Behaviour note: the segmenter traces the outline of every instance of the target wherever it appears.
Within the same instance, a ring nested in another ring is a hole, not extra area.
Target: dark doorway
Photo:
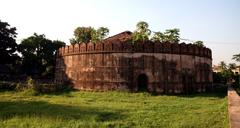
[[[184,94],[192,94],[195,90],[193,83],[193,76],[188,74],[183,74],[182,78],[183,90]]]
[[[189,87],[188,82],[187,75],[184,74],[182,77],[183,91],[184,94],[188,94],[189,90],[187,89],[189,89],[188,85]]]
[[[139,92],[148,91],[148,77],[144,74],[140,74],[137,79],[138,90]]]

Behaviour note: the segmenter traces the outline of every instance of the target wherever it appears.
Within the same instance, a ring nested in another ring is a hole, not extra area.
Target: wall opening
[[[182,79],[183,89],[183,93],[187,94],[191,94],[196,91],[195,90],[193,83],[193,76],[188,74],[183,74]]]
[[[137,78],[137,84],[139,93],[140,92],[148,91],[148,77],[144,74],[140,74]]]

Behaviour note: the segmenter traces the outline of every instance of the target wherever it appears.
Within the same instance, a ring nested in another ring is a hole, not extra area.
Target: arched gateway
[[[212,84],[212,72],[211,67],[212,65],[211,50],[207,48],[185,43],[178,44],[176,43],[164,43],[147,41],[145,42],[138,42],[132,43],[132,32],[126,31],[104,40],[95,44],[91,43],[82,43],[63,47],[59,49],[56,63],[55,82],[59,83],[63,83],[67,82],[72,84],[74,88],[81,90],[93,90],[97,91],[116,90],[127,90],[135,92],[138,91],[146,90],[150,92],[163,93],[182,93],[186,92],[188,93],[192,91],[202,92]]]

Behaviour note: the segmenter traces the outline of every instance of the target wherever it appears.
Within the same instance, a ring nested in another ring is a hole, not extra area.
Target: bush
[[[223,74],[219,72],[217,73],[213,72],[213,83],[217,83],[221,84],[219,83],[226,84],[227,82],[227,78],[223,75],[221,75]]]
[[[16,88],[17,84],[17,83],[12,82],[0,81],[0,90],[14,90]]]
[[[221,93],[222,93],[226,94],[228,89],[228,85],[224,84],[215,84],[213,85],[214,91],[214,92]]]
[[[25,82],[18,82],[20,83],[12,82],[0,81],[0,90],[9,90],[25,93],[28,95],[35,95],[39,94],[48,93],[63,92],[70,91],[73,89],[67,84],[63,84],[47,83],[49,84],[43,83],[38,83],[30,77],[28,77]]]
[[[34,81],[31,77],[27,77],[26,82],[17,83],[16,88],[15,86],[15,91],[23,91],[28,90],[31,89],[29,90],[33,89],[34,85]]]
[[[238,94],[240,95],[240,74],[239,76],[238,74],[234,76],[234,80],[235,80],[233,84],[233,86]]]
[[[34,86],[34,90],[39,93],[50,93],[59,92],[72,90],[71,89],[69,86],[61,84],[57,84],[51,83],[53,84],[39,84]]]

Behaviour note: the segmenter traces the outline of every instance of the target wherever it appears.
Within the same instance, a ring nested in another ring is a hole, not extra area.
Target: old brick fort
[[[132,92],[143,91],[143,90],[151,92],[171,94],[198,92],[203,92],[212,86],[212,54],[210,49],[205,47],[201,47],[191,44],[179,43],[167,43],[153,42],[149,41],[132,43],[132,32],[126,31],[106,39],[97,43],[82,43],[63,47],[59,49],[57,58],[56,59],[56,63],[55,82],[60,83],[68,83],[76,89],[83,90],[103,91],[112,90],[126,90]]]

